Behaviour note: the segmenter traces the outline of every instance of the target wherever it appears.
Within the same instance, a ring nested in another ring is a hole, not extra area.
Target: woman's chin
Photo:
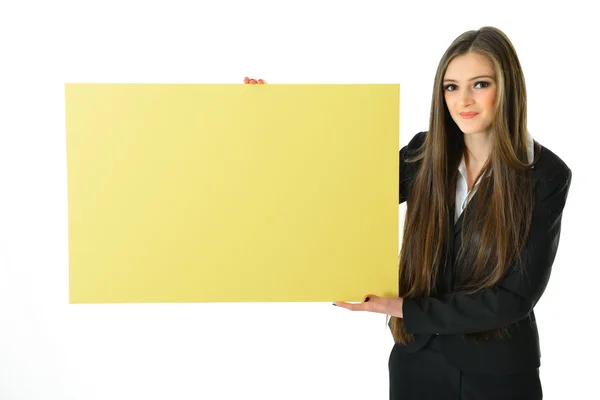
[[[467,126],[459,126],[459,128],[464,135],[484,135],[490,133],[490,127],[486,128]]]

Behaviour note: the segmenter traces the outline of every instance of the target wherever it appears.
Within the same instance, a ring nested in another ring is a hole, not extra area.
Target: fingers
[[[366,311],[370,308],[368,308],[369,304],[367,303],[359,303],[339,302],[334,302],[333,304],[339,307],[347,309],[353,311]]]
[[[388,314],[389,303],[386,298],[381,297],[371,294],[367,294],[369,295],[364,296],[363,301],[359,303],[349,302],[334,302],[333,305],[353,311],[366,311],[371,312]]]
[[[340,302],[334,302],[333,304],[340,307],[348,309],[354,311],[373,311],[376,307],[378,297],[374,295],[370,294],[364,297],[362,302],[358,303]]]
[[[262,79],[258,79],[258,80],[253,78],[245,77],[244,80],[244,84],[265,84],[266,82]]]

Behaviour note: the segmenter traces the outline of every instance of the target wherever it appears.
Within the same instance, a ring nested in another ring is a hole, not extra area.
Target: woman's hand
[[[265,84],[266,82],[262,79],[255,79],[247,77],[245,77],[244,80],[244,84]]]
[[[353,311],[365,311],[379,313],[389,315],[396,317],[403,318],[402,305],[403,307],[403,298],[399,297],[381,297],[370,294],[364,298],[363,302],[359,303],[335,302],[332,304]]]

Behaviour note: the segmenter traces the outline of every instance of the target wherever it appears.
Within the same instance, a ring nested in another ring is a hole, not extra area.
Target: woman
[[[517,55],[509,39],[497,28],[486,27],[459,35],[441,58],[435,78],[428,131],[417,134],[400,152],[400,202],[408,202],[399,267],[399,297],[387,298],[369,294],[359,305],[340,301],[333,304],[355,311],[370,311],[391,316],[390,325],[395,342],[389,358],[390,399],[504,399],[542,399],[542,389],[539,376],[540,355],[534,308],[546,288],[559,241],[562,215],[571,181],[571,170],[558,156],[532,139],[527,130],[527,111],[525,82]]]
[[[571,171],[560,158],[548,149],[534,142],[527,132],[527,108],[525,82],[519,61],[510,40],[498,29],[486,27],[459,35],[441,58],[435,79],[428,133],[418,133],[400,152],[400,202],[408,201],[399,269],[399,298],[366,297],[362,304],[334,303],[347,309],[379,312],[392,316],[391,326],[395,342],[389,359],[390,399],[542,399],[542,390],[538,372],[540,361],[538,334],[533,309],[545,290],[559,241],[562,214],[571,181]]]

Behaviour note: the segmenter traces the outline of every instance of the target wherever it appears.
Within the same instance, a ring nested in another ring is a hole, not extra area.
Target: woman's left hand
[[[401,318],[403,317],[402,307],[403,303],[403,298],[399,297],[380,297],[372,294],[368,294],[361,303],[335,302],[332,304],[353,311],[366,311],[389,315]]]

